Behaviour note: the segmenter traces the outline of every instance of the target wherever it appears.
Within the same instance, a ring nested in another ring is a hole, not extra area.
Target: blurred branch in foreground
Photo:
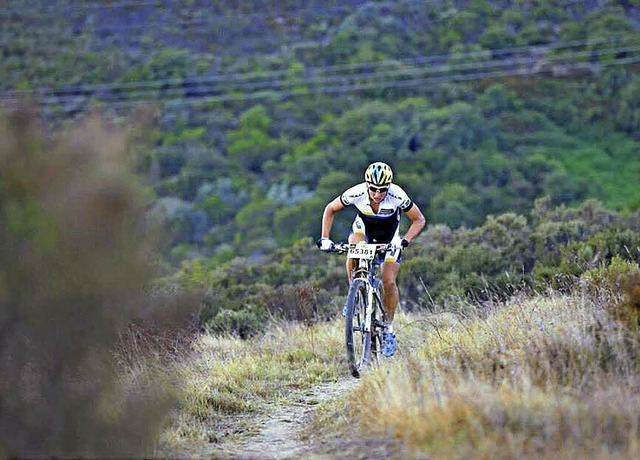
[[[156,437],[174,403],[176,390],[162,366],[148,366],[133,378],[123,378],[122,369],[112,357],[135,323],[151,330],[169,320],[174,326],[189,317],[189,311],[179,311],[180,303],[172,299],[172,313],[165,312],[163,298],[151,299],[148,293],[153,277],[153,237],[144,215],[145,203],[143,188],[129,167],[130,140],[125,133],[92,118],[53,135],[45,134],[35,115],[27,109],[20,108],[0,116],[0,456],[62,456],[146,456],[153,452]]]

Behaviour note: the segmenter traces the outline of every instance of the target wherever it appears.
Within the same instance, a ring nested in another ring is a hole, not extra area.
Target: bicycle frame
[[[372,358],[378,363],[380,348],[380,338],[378,331],[383,325],[385,312],[379,290],[381,281],[378,276],[378,271],[385,253],[394,248],[391,244],[370,244],[362,243],[342,243],[336,244],[331,252],[340,253],[347,253],[349,258],[355,259],[356,263],[351,275],[351,283],[345,306],[345,336],[349,366],[354,377],[359,377],[362,370],[372,363]]]
[[[380,266],[380,260],[378,257],[378,250],[373,260],[363,258],[357,259],[357,264],[352,273],[352,279],[361,279],[365,281],[367,285],[368,298],[365,307],[365,318],[364,329],[367,333],[371,332],[372,309],[374,304],[374,297],[377,291],[377,284],[380,280],[376,278],[378,270]]]

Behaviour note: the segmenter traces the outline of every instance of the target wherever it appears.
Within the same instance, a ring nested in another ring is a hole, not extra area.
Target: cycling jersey
[[[368,185],[364,182],[347,189],[340,197],[341,203],[345,206],[354,205],[359,212],[353,225],[353,232],[364,234],[370,243],[389,243],[398,238],[398,230],[400,218],[400,211],[407,212],[412,208],[413,202],[402,188],[395,184],[390,184],[389,189],[384,198],[380,203],[377,213],[373,211],[369,198]]]

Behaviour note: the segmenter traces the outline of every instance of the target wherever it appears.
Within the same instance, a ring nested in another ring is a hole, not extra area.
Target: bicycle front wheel
[[[365,308],[367,300],[367,293],[368,285],[363,279],[355,279],[351,285],[347,299],[347,305],[345,329],[346,348],[348,361],[352,375],[357,378],[370,361],[371,357],[371,331],[365,331]]]
[[[385,316],[385,312],[382,301],[384,297],[384,290],[380,282],[378,289],[375,293],[374,291],[373,302],[371,333],[371,357],[370,361],[376,365],[380,363],[380,356],[382,352],[382,332],[384,328]]]

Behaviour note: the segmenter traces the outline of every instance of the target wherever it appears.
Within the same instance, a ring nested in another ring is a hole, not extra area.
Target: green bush
[[[597,289],[604,289],[610,291],[620,291],[624,283],[624,279],[630,275],[634,275],[640,271],[637,263],[627,261],[619,255],[615,255],[609,263],[603,263],[598,267],[588,270],[582,275],[582,279],[586,282],[588,286]]]
[[[620,321],[633,332],[637,334],[640,329],[640,267],[637,263],[628,261],[617,255],[611,259],[610,263],[605,264],[584,273],[582,277],[586,291],[593,296],[601,296],[603,291],[610,294],[612,301],[606,303],[606,307],[610,314]]]
[[[205,323],[205,328],[210,331],[215,333],[236,334],[241,338],[246,339],[264,331],[267,325],[265,312],[252,306],[248,306],[240,310],[235,310],[223,309]]]

